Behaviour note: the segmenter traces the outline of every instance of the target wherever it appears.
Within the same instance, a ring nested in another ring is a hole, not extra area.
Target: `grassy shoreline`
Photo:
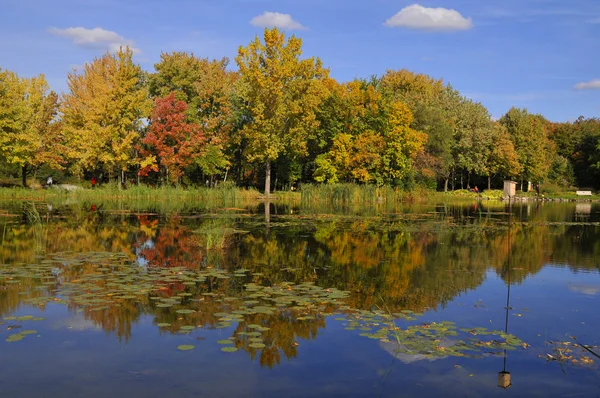
[[[71,199],[90,202],[136,202],[147,204],[177,202],[202,207],[233,207],[263,202],[267,198],[258,190],[227,186],[212,188],[153,187],[142,185],[120,190],[116,185],[106,185],[92,189],[77,186],[71,191],[55,187],[48,189],[35,189],[15,187],[7,188],[0,188],[0,200],[28,200],[53,202]],[[277,191],[272,193],[271,202],[313,206],[324,205],[347,206],[386,206],[404,203],[422,203],[434,201],[445,202],[456,201],[503,200],[503,192],[499,190],[488,190],[478,193],[461,190],[442,192],[421,188],[408,191],[387,186],[379,187],[372,185],[342,184],[324,184],[320,185],[304,184],[299,191]],[[595,201],[600,201],[600,195],[586,196],[577,196],[575,192],[563,192],[538,196],[533,193],[517,193],[516,200]]]

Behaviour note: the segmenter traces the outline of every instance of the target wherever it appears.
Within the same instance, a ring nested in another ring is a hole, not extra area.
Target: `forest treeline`
[[[0,68],[0,172],[6,176],[20,176],[25,186],[29,175],[41,178],[51,174],[63,180],[72,177],[129,183],[202,185],[231,180],[239,186],[264,187],[267,194],[273,189],[286,189],[308,182],[325,183],[348,182],[397,186],[408,190],[418,185],[443,190],[481,185],[500,186],[504,178],[560,185],[600,188],[600,120],[579,118],[576,122],[557,123],[523,109],[513,108],[496,121],[482,104],[469,99],[441,80],[404,70],[389,70],[381,76],[338,83],[318,58],[302,58],[302,40],[294,36],[288,37],[276,29],[266,29],[262,38],[257,37],[245,47],[240,47],[235,62],[237,70],[232,72],[227,59],[211,60],[183,52],[163,53],[153,72],[147,72],[134,62],[130,48],[103,55],[68,74],[68,90],[61,95],[51,90],[43,75],[27,78]]]

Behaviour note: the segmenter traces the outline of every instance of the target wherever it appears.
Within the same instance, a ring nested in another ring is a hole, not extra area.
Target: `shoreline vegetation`
[[[198,187],[153,187],[145,185],[133,185],[126,189],[119,188],[117,184],[108,184],[93,188],[72,184],[56,185],[52,187],[25,188],[19,187],[0,187],[0,200],[28,200],[53,202],[65,200],[75,200],[79,202],[101,203],[110,202],[123,202],[137,208],[150,207],[167,207],[171,204],[193,208],[237,208],[254,205],[268,201],[277,204],[288,204],[308,207],[327,206],[341,207],[360,206],[391,206],[405,204],[441,202],[508,201],[501,190],[487,190],[477,193],[464,189],[442,192],[424,188],[417,188],[411,191],[407,191],[388,186],[363,185],[347,183],[345,184],[303,184],[298,191],[274,191],[268,198],[262,193],[253,188],[239,188],[232,184],[218,185],[214,188]],[[533,192],[525,193],[519,192],[510,201],[562,201],[595,202],[600,201],[600,195],[578,196],[575,191],[565,191],[537,195]]]

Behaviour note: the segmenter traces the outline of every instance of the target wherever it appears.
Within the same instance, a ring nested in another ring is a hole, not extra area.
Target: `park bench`
[[[592,196],[592,192],[590,191],[576,191],[576,194],[579,196]]]

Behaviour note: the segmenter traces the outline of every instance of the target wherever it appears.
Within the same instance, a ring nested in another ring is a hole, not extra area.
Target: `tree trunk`
[[[464,172],[461,171],[461,190],[464,189]]]
[[[122,169],[121,172],[119,176],[118,177],[118,183],[120,191],[122,188],[123,190],[124,180],[124,172]]]
[[[488,190],[491,190],[491,176],[488,176]]]
[[[470,180],[471,172],[469,171],[467,175],[467,189],[470,189]]]
[[[449,182],[448,178],[446,178],[444,184],[444,192],[448,192],[448,182]]]
[[[265,188],[264,193],[267,199],[270,198],[270,194],[271,174],[271,163],[270,159],[267,159],[266,164],[265,186]]]
[[[24,165],[22,167],[22,183],[23,187],[27,188],[27,167],[28,166]]]

